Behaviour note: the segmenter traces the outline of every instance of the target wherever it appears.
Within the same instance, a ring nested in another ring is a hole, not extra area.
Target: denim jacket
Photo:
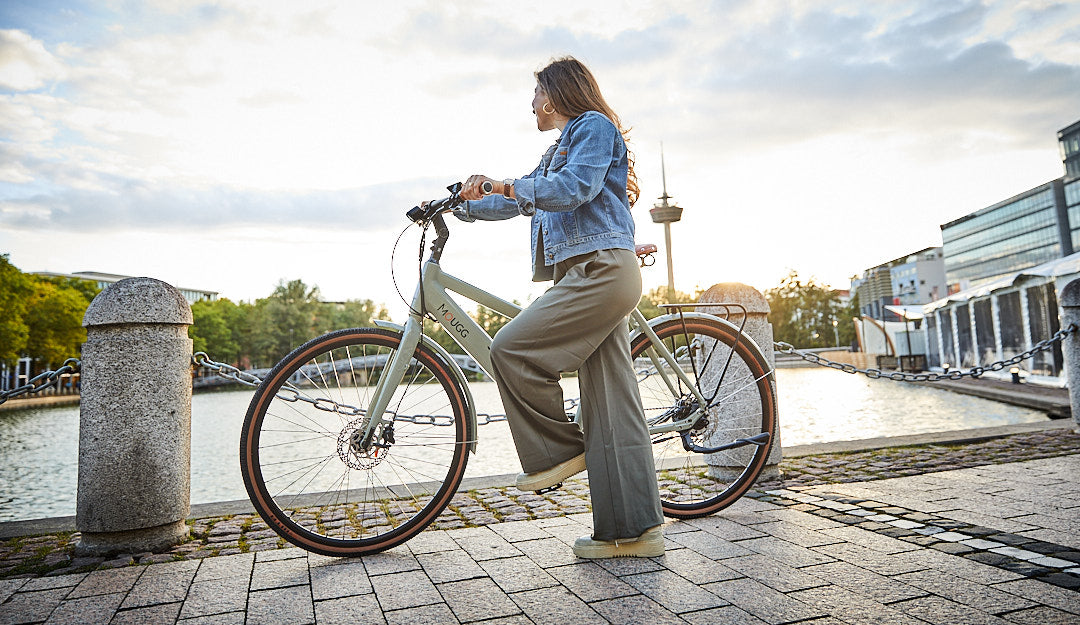
[[[634,249],[635,224],[631,215],[626,190],[628,170],[628,155],[622,136],[614,124],[600,112],[589,111],[569,121],[556,144],[550,147],[532,172],[514,181],[516,200],[507,199],[500,195],[486,196],[483,200],[467,202],[454,213],[464,221],[506,219],[520,215],[531,216],[532,257],[534,261],[534,281],[552,280],[554,264],[577,255],[605,249]]]

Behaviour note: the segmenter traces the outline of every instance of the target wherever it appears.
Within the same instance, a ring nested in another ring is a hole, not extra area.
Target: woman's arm
[[[618,130],[607,118],[597,113],[587,114],[573,125],[568,143],[560,145],[545,176],[540,173],[534,177],[517,180],[515,186],[517,203],[523,213],[529,214],[538,209],[551,212],[569,211],[594,199],[602,189],[616,151],[616,143],[621,144]],[[560,163],[562,150],[566,150],[564,164]]]

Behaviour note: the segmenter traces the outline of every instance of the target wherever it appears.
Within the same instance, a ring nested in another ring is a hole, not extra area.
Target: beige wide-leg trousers
[[[639,302],[641,291],[640,269],[634,252],[611,248],[574,257],[555,265],[555,285],[497,333],[491,348],[492,365],[523,470],[528,473],[544,470],[584,452],[591,491],[595,540],[609,540],[638,537],[647,529],[663,522],[651,446],[630,353],[627,315]],[[559,374],[578,370],[581,399],[581,427],[566,417]]]

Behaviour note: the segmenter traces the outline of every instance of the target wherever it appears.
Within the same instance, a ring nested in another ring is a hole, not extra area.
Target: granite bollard
[[[79,460],[76,525],[82,536],[75,550],[81,555],[105,555],[160,550],[180,542],[189,533],[185,521],[190,511],[191,367],[192,342],[186,331],[193,321],[190,307],[178,289],[152,278],[129,278],[109,286],[92,301],[83,320],[88,336],[82,352],[82,394],[80,408]]]
[[[767,299],[755,288],[741,283],[720,283],[714,285],[699,297],[698,304],[724,303],[741,305],[745,309],[746,321],[742,331],[758,345],[770,367],[775,367],[772,327],[767,318],[770,308]],[[774,434],[772,446],[762,478],[776,477],[782,456],[779,414],[777,414],[776,430]],[[698,310],[724,318],[739,326],[743,311],[736,308],[717,305],[699,307]],[[727,418],[738,419],[742,415],[739,397],[735,396],[718,407],[719,412]],[[776,393],[775,378],[771,382],[775,398]],[[719,440],[717,445],[729,441]]]
[[[1080,334],[1072,334],[1062,342],[1062,350],[1064,359],[1067,384],[1069,391],[1072,417],[1076,428],[1080,432]],[[1062,289],[1060,299],[1063,315],[1061,322],[1061,328],[1068,328],[1072,323],[1080,327],[1080,280],[1073,280]]]

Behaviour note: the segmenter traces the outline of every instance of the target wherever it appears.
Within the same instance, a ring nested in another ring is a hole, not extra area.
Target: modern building
[[[78,272],[70,274],[47,272],[33,272],[33,276],[52,277],[90,281],[95,283],[99,289],[103,289],[112,284],[130,277],[128,276],[97,272]],[[199,289],[176,287],[182,294],[190,305],[200,301],[214,301],[218,299],[219,292]]]
[[[928,345],[927,363],[932,367],[966,368],[991,365],[1027,351],[1041,341],[1051,338],[1060,328],[1058,293],[1071,281],[1080,277],[1080,220],[1080,120],[1056,133],[1066,175],[941,226],[949,296],[924,307]],[[1020,364],[1027,373],[1060,381],[1064,364],[1060,345]]]
[[[945,257],[945,271],[949,294],[988,283],[1003,276],[1072,254],[1074,250],[1073,236],[1068,215],[1062,179],[1057,179],[1028,190],[1010,198],[940,226]]]
[[[862,277],[852,282],[852,289],[858,293],[861,314],[876,320],[895,320],[899,318],[887,310],[887,306],[910,306],[930,303],[944,296],[946,292],[944,263],[942,247],[931,247],[895,259],[864,271]]]

